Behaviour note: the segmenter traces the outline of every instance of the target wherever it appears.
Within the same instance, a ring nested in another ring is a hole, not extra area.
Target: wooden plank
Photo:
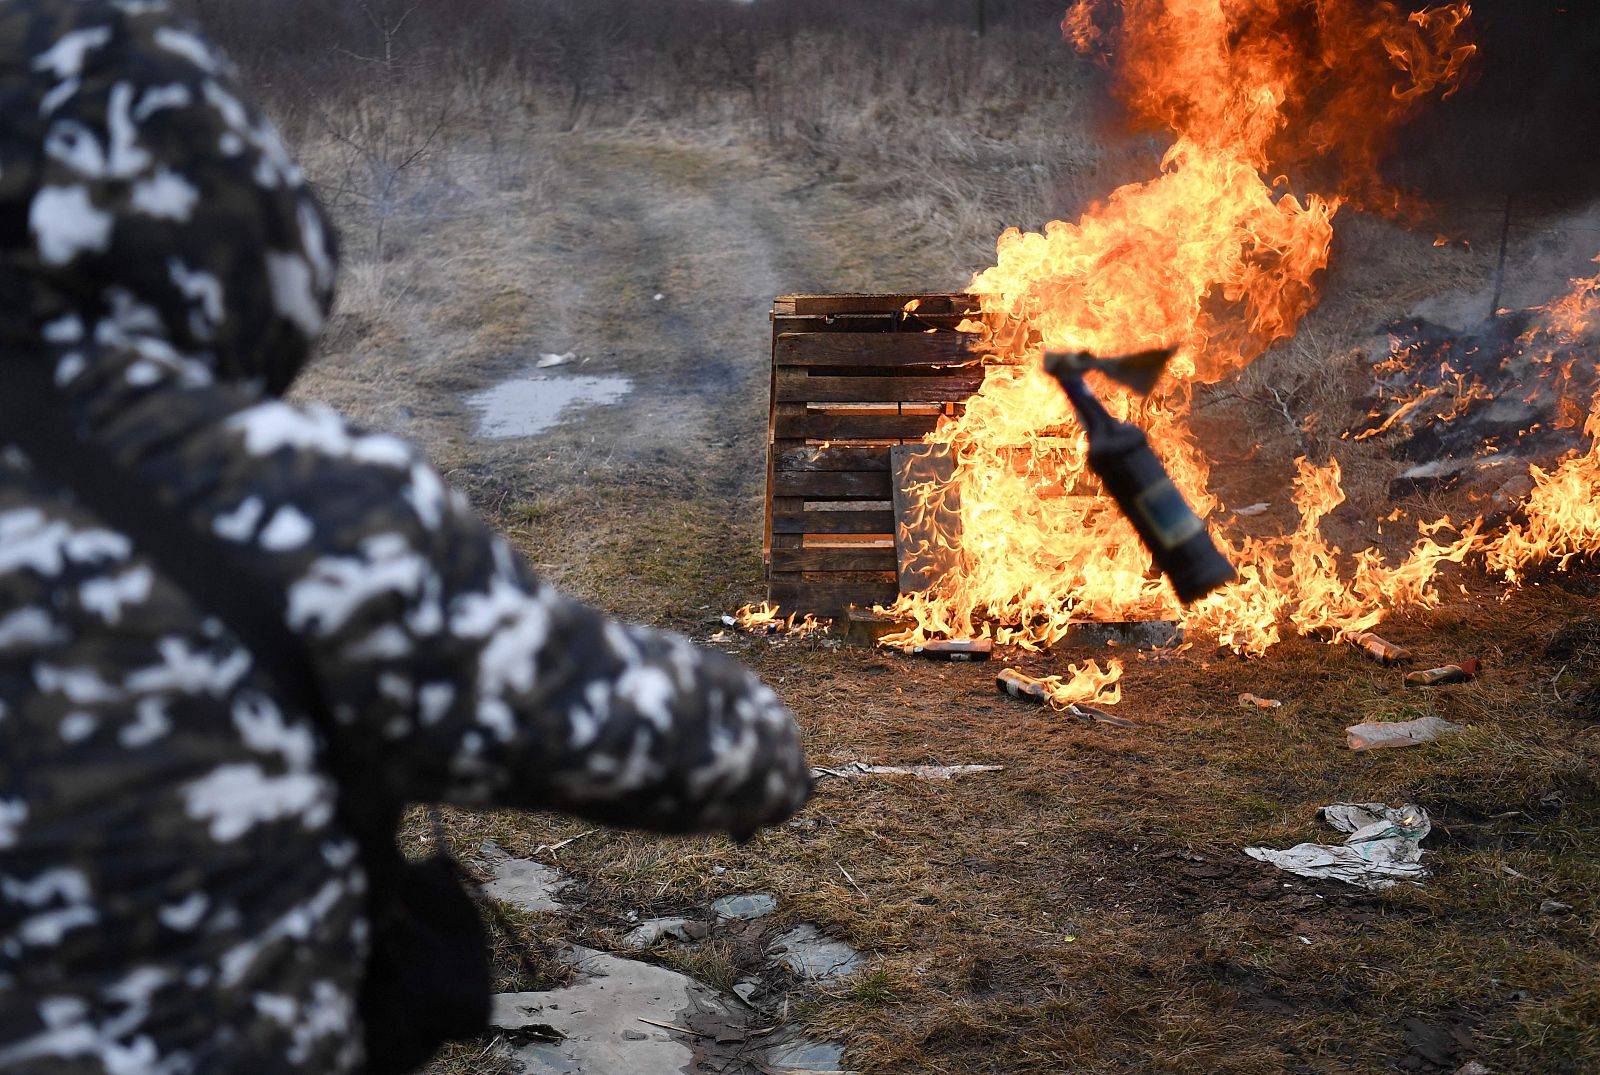
[[[932,335],[925,330],[934,329],[940,334],[952,334],[967,317],[960,315],[929,315],[848,314],[832,316],[813,316],[773,315],[774,333],[834,334],[847,333],[883,335],[896,334],[915,334]]]
[[[854,499],[889,500],[892,494],[890,475],[887,471],[869,472],[811,471],[776,471],[774,475],[774,494],[781,497],[806,497],[812,499]]]
[[[823,366],[936,367],[981,369],[982,356],[971,351],[973,336],[944,332],[874,333],[848,333],[781,332],[776,338],[773,363],[777,366]]]
[[[888,471],[890,467],[890,446],[800,445],[773,448],[772,457],[774,471]]]
[[[822,535],[861,534],[891,536],[895,530],[893,511],[885,510],[848,511],[785,511],[775,505],[773,520],[775,551],[778,537],[788,535]]]
[[[777,453],[785,449],[804,445],[805,438],[783,439],[778,427],[783,423],[804,418],[808,412],[803,404],[781,403],[776,401],[776,383],[769,385],[770,394],[767,469],[766,554],[770,569],[770,556],[773,548],[799,548],[802,543],[801,535],[780,533],[774,528],[773,519],[778,514],[802,512],[805,506],[804,498],[777,497],[773,488],[775,477],[774,461]]]
[[[954,569],[960,556],[961,523],[959,490],[952,482],[955,462],[947,444],[906,445],[892,449],[892,477],[899,586],[902,593],[924,593],[934,581]]]
[[[895,376],[817,376],[804,369],[780,368],[773,373],[777,401],[818,403],[841,402],[966,402],[984,381],[981,370],[974,375]]]
[[[767,525],[768,537],[766,553],[769,564],[772,551],[781,548],[800,548],[803,544],[803,533],[783,532],[776,527],[775,520],[782,515],[803,513],[805,508],[805,498],[770,497],[767,515]]]
[[[773,567],[775,571],[827,572],[858,571],[894,571],[896,567],[896,554],[892,547],[869,548],[809,548],[797,550],[775,550],[773,554]]]
[[[939,421],[938,415],[887,415],[871,414],[855,415],[808,412],[801,415],[778,415],[775,422],[777,438],[784,439],[833,440],[838,439],[918,439],[934,429]]]
[[[900,365],[869,365],[870,357],[864,357],[862,363],[848,366],[779,367],[784,373],[795,374],[809,369],[811,376],[869,380],[877,378],[910,377],[920,378],[957,377],[971,381],[974,392],[983,382],[985,372],[992,367],[984,366]]]
[[[922,294],[853,293],[849,294],[797,294],[781,296],[775,303],[790,307],[798,315],[815,315],[857,313],[901,313],[909,302],[915,300],[919,302],[918,312],[937,313],[963,312],[978,309],[978,302],[972,296],[958,293]]]
[[[786,612],[810,612],[823,616],[840,617],[851,604],[864,607],[892,603],[898,595],[898,588],[891,575],[878,582],[824,583],[803,581],[797,583],[785,581],[771,583],[768,590],[768,600],[775,602]]]

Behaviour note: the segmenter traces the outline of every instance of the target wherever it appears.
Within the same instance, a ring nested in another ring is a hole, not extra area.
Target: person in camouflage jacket
[[[333,235],[276,132],[242,98],[226,60],[156,0],[0,0],[0,362],[47,363],[87,437],[159,494],[160,506],[248,554],[307,646],[346,755],[357,759],[398,801],[558,810],[656,831],[751,830],[789,816],[810,788],[794,722],[774,694],[734,663],[663,632],[620,624],[546,587],[405,442],[352,429],[330,410],[280,400],[323,325],[336,275]],[[368,933],[359,847],[341,824],[321,727],[277,700],[254,657],[132,546],[8,448],[0,448],[0,1071],[101,1075],[360,1071],[363,1058],[356,1006]]]

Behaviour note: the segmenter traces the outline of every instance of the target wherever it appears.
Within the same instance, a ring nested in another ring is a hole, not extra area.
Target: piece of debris
[[[1338,804],[1321,808],[1317,815],[1337,830],[1349,834],[1342,845],[1304,843],[1287,850],[1254,847],[1245,849],[1245,854],[1299,876],[1338,880],[1373,891],[1383,891],[1402,881],[1419,882],[1428,875],[1421,863],[1420,841],[1431,831],[1431,821],[1426,811],[1412,803],[1393,809],[1382,803]]]
[[[1539,909],[1542,915],[1553,916],[1565,915],[1572,912],[1572,906],[1552,899],[1547,899],[1542,902]]]
[[[1386,665],[1406,662],[1412,659],[1411,651],[1391,643],[1370,631],[1363,632],[1345,632],[1342,636],[1348,643],[1365,652],[1380,663]]]
[[[523,911],[535,913],[559,910],[564,906],[556,897],[557,893],[573,883],[571,878],[560,871],[538,862],[513,857],[493,842],[485,840],[478,851],[487,869],[493,874],[492,879],[481,887],[485,895]]]
[[[663,939],[668,938],[684,943],[691,943],[705,938],[709,932],[705,924],[680,917],[647,920],[641,923],[621,939],[621,947],[633,951],[642,951],[651,947]]]
[[[813,981],[836,981],[851,976],[859,970],[863,961],[859,952],[846,942],[825,935],[813,924],[802,924],[777,938],[774,944],[774,951],[779,954],[779,962],[801,977]]]
[[[986,639],[937,640],[917,644],[904,648],[905,653],[930,659],[952,661],[987,661],[992,657],[994,645],[992,640]]]
[[[1050,701],[1054,693],[1044,681],[1029,676],[1015,669],[1005,667],[996,676],[996,689],[1012,697],[1042,704]]]
[[[1107,705],[1117,704],[1121,699],[1119,683],[1124,670],[1122,662],[1112,658],[1103,671],[1095,660],[1086,661],[1082,666],[1068,665],[1066,676],[1031,677],[1014,668],[1002,669],[996,676],[996,690],[1018,699],[1047,705],[1075,716],[1098,720],[1105,717],[1104,723],[1132,725],[1111,717],[1088,703],[1092,701]]]
[[[658,302],[663,301],[666,297],[664,293],[656,293],[653,297],[653,301]]]
[[[1435,716],[1429,716],[1405,722],[1365,723],[1346,728],[1348,747],[1355,752],[1375,749],[1409,747],[1434,740],[1442,736],[1467,731],[1465,727]]]
[[[778,906],[777,898],[769,894],[745,894],[725,896],[715,900],[709,905],[719,919],[746,921],[753,921],[774,913]]]
[[[536,363],[536,368],[541,369],[553,368],[569,364],[577,358],[575,351],[561,354],[549,353],[541,353]]]
[[[821,1047],[796,1026],[751,1023],[752,1014],[737,1000],[675,971],[569,944],[560,956],[576,972],[573,984],[549,991],[499,994],[494,997],[490,1025],[502,1031],[515,1071],[548,1075],[678,1075],[687,1070],[833,1071],[803,1066],[805,1058]],[[755,997],[756,983],[740,983],[752,987],[736,992]]]
[[[1234,510],[1234,515],[1243,518],[1249,518],[1261,515],[1270,509],[1270,503],[1264,502],[1259,502],[1248,506]]]
[[[535,856],[546,853],[554,853],[578,841],[594,835],[601,830],[595,829],[590,829],[552,844],[540,844],[532,851]]]
[[[752,1003],[754,998],[763,991],[760,983],[750,980],[744,980],[735,983],[733,987],[734,994],[747,1004]]]
[[[1379,637],[1369,630],[1348,630],[1340,636],[1379,664],[1400,664],[1411,659],[1411,650]]]
[[[906,629],[910,624],[869,608],[850,605],[847,610],[845,640],[847,644],[871,648],[876,647],[881,639],[887,635]]]
[[[825,633],[831,628],[832,619],[819,619],[809,612],[802,617],[797,611],[784,618],[777,604],[764,602],[759,605],[745,605],[732,615],[724,615],[720,617],[724,624],[750,634],[772,636],[782,634],[791,639],[801,640]]]
[[[1413,1017],[1402,1020],[1400,1024],[1409,1053],[1395,1067],[1402,1070],[1448,1070],[1454,1067],[1463,1050],[1473,1046],[1473,1035],[1467,1027],[1455,1019]]]
[[[1089,722],[1104,724],[1121,728],[1136,728],[1137,724],[1130,720],[1114,716],[1096,707],[1085,703],[1080,702],[1069,704],[1063,712]]]
[[[1480,1062],[1472,1060],[1455,1071],[1454,1075],[1493,1075],[1490,1069]]]
[[[843,1051],[839,1046],[802,1039],[771,1049],[767,1055],[768,1069],[778,1073],[815,1073],[819,1075],[832,1075],[843,1070]]]
[[[1481,660],[1474,658],[1457,664],[1452,664],[1406,674],[1404,678],[1405,685],[1417,687],[1465,682],[1475,678],[1481,667]]]
[[[828,777],[850,778],[865,775],[901,775],[936,781],[947,781],[959,775],[1003,771],[1005,767],[996,765],[908,766],[882,766],[856,762],[834,768],[819,767],[811,770],[813,780]]]
[[[1274,709],[1281,708],[1283,704],[1280,700],[1262,697],[1249,692],[1238,695],[1238,703],[1241,708]]]
[[[511,1032],[532,1025],[550,1028],[561,1036],[557,1044],[535,1043],[516,1049],[515,1058],[524,1071],[581,1073],[588,1075],[622,1071],[644,1075],[677,1075],[695,1060],[695,1049],[661,1024],[680,1026],[688,1011],[732,1013],[732,1007],[711,989],[677,972],[571,945],[561,957],[577,971],[577,980],[569,986],[549,991],[500,994],[494,997],[490,1025]]]

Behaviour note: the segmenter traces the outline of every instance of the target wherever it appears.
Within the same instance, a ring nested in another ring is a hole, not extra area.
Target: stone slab
[[[773,946],[779,961],[800,977],[812,981],[837,981],[851,976],[861,969],[864,957],[847,942],[826,936],[813,924],[803,924],[777,938]]]
[[[526,912],[546,912],[560,910],[564,906],[555,894],[572,883],[571,879],[561,872],[537,862],[505,856],[488,860],[488,866],[494,877],[482,887],[483,892],[492,898]]]
[[[714,990],[678,972],[572,945],[562,957],[575,968],[578,978],[572,985],[551,991],[502,994],[495,996],[490,1025],[506,1030],[548,1026],[564,1039],[559,1044],[536,1044],[516,1049],[515,1058],[523,1075],[681,1075],[696,1062],[696,1053],[683,1036],[643,1020],[683,1026],[686,1011],[729,1013],[730,1009]]]

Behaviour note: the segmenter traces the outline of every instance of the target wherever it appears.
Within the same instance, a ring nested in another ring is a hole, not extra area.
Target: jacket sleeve
[[[328,409],[261,401],[213,422],[202,420],[208,388],[187,394],[162,393],[164,438],[139,445],[139,405],[124,410],[107,433],[140,461],[136,466],[201,527],[247,551],[285,595],[288,624],[309,646],[324,698],[348,740],[341,745],[370,764],[399,800],[563,810],[608,823],[666,831],[721,830],[744,834],[788,817],[805,801],[811,784],[793,718],[770,689],[734,662],[669,633],[618,622],[549,588],[406,443],[390,436],[356,434]],[[197,428],[174,437],[175,408],[195,407]]]

